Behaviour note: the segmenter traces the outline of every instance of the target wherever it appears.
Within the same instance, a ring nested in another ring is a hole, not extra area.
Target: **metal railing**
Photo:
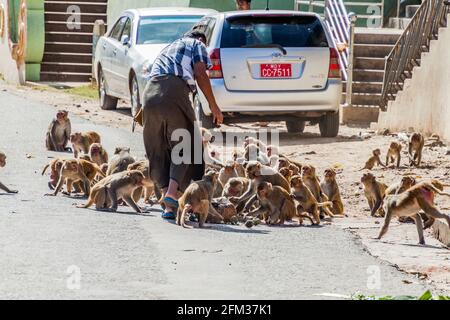
[[[447,15],[449,12],[450,2],[441,0],[424,0],[405,30],[390,53],[386,58],[382,94],[380,104],[381,110],[385,111],[389,100],[394,100],[398,91],[402,90],[405,79],[411,77],[413,68],[420,65],[421,54],[429,49],[431,39],[437,39],[439,28],[447,24]]]
[[[325,23],[331,34],[334,47],[338,48],[339,56],[339,62],[341,67],[343,79],[346,81],[346,104],[351,106],[352,102],[353,65],[354,39],[354,33],[357,17],[354,13],[348,13],[342,0],[327,0],[323,1],[307,0],[298,0],[296,3],[296,9],[299,10],[301,4],[307,4],[310,12],[314,11],[314,7],[318,7],[323,8],[324,14],[323,16]]]

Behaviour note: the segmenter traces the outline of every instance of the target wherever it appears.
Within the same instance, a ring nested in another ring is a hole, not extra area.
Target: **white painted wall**
[[[406,80],[403,91],[399,92],[395,101],[389,102],[388,108],[387,112],[380,112],[378,126],[381,130],[387,128],[393,131],[402,131],[412,127],[415,131],[420,131],[426,134],[436,133],[446,140],[450,140],[450,27],[440,29],[438,40],[431,41],[430,52],[423,54],[420,67],[414,69],[412,78]]]
[[[15,60],[12,59],[10,51],[9,41],[8,39],[9,29],[7,21],[5,23],[5,31],[3,36],[0,40],[0,73],[6,81],[13,83],[20,84],[24,84],[25,75],[24,70],[19,71],[16,64]],[[5,10],[5,14],[7,14],[7,0],[0,0],[0,4],[2,4]]]

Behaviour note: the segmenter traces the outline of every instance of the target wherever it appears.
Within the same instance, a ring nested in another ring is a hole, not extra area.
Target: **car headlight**
[[[152,67],[152,63],[150,61],[146,61],[142,66],[141,74],[143,79],[149,79],[150,77]]]

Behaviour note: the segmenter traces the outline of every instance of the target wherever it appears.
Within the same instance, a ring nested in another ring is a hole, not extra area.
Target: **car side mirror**
[[[124,35],[121,37],[121,41],[122,45],[127,46],[129,45],[129,42],[130,40],[128,35]]]

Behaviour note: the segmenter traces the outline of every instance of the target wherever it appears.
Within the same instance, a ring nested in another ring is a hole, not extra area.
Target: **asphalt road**
[[[319,295],[326,293],[349,295],[357,292],[376,295],[419,294],[425,290],[424,284],[367,254],[360,243],[351,235],[332,225],[317,227],[258,227],[248,230],[243,226],[214,226],[210,229],[186,230],[161,219],[158,208],[153,208],[150,214],[134,215],[128,207],[121,207],[119,213],[103,213],[73,207],[84,200],[59,196],[55,198],[46,197],[48,177],[40,174],[44,165],[57,154],[45,151],[44,142],[45,131],[55,111],[55,107],[28,102],[25,97],[19,97],[0,91],[1,126],[0,149],[8,155],[8,165],[0,171],[0,180],[11,188],[20,190],[19,195],[7,195],[0,193],[0,298],[35,299],[256,299],[322,299],[328,297]],[[144,156],[142,136],[125,130],[96,125],[72,116],[73,131],[97,130],[101,135],[103,143],[110,152],[117,146],[131,146],[133,154],[140,158]],[[411,280],[413,284],[405,284],[402,280]]]

